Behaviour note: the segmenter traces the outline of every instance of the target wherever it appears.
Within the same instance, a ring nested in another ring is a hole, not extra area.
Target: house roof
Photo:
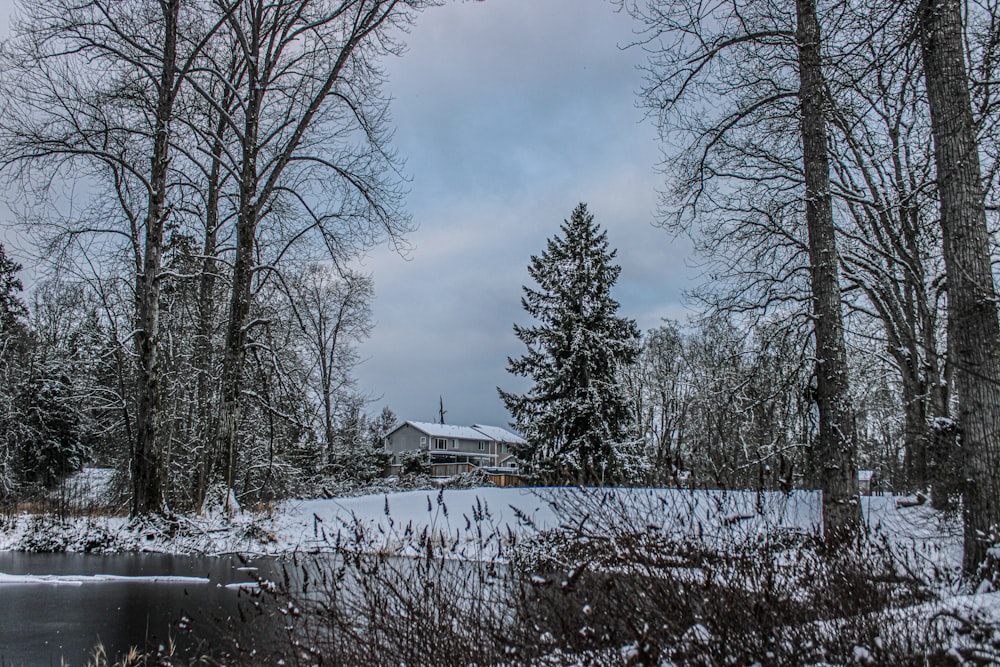
[[[527,444],[524,439],[517,435],[500,427],[477,424],[473,424],[473,428],[485,434],[493,440],[504,443],[513,444]]]
[[[519,436],[503,428],[494,426],[475,424],[471,427],[463,426],[412,421],[407,421],[394,428],[389,434],[393,433],[404,426],[408,425],[431,437],[480,441],[485,439],[501,443],[516,444],[526,444],[525,440]]]
[[[484,439],[484,433],[471,427],[462,426],[411,421],[407,421],[404,425],[407,424],[432,437],[470,440],[479,441]]]

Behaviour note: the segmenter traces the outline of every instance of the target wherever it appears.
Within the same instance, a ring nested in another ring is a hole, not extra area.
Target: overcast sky
[[[409,207],[419,228],[412,238],[415,248],[408,261],[387,253],[372,253],[365,266],[375,274],[377,328],[363,348],[367,360],[360,370],[361,385],[382,397],[401,419],[432,420],[442,395],[449,423],[505,423],[510,419],[494,388],[524,389],[524,383],[506,373],[506,359],[524,350],[512,331],[513,322],[531,322],[520,306],[521,285],[531,282],[526,269],[531,254],[539,254],[577,203],[585,201],[617,250],[622,272],[613,295],[622,303],[621,312],[646,329],[657,325],[662,317],[685,318],[682,294],[694,277],[687,244],[652,226],[660,179],[654,168],[660,157],[653,126],[636,107],[636,91],[642,84],[642,52],[618,48],[633,39],[633,22],[605,0],[487,0],[481,3],[455,2],[424,12],[407,41],[408,53],[388,64],[398,149],[407,159],[412,180]]]
[[[396,130],[395,142],[411,178],[408,206],[417,229],[409,239],[413,248],[406,259],[385,249],[373,249],[362,265],[375,279],[375,332],[362,348],[359,387],[377,399],[371,411],[388,404],[402,420],[435,420],[441,395],[450,424],[507,424],[509,417],[495,389],[524,390],[524,382],[506,374],[506,360],[525,349],[513,334],[512,323],[530,321],[520,306],[521,286],[530,281],[526,268],[531,255],[539,253],[577,203],[585,201],[617,251],[622,270],[614,295],[622,304],[621,312],[647,330],[664,318],[685,318],[682,293],[695,277],[687,244],[652,226],[660,179],[654,168],[660,157],[654,129],[634,104],[641,81],[642,52],[618,48],[632,40],[633,22],[605,0],[490,0],[475,2],[452,1],[423,13],[409,36],[405,56],[387,61]],[[0,28],[5,33],[11,0],[0,0]]]

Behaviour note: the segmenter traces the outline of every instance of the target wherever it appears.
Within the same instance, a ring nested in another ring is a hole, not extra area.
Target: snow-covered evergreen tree
[[[25,307],[19,296],[23,286],[17,276],[22,267],[7,256],[4,246],[0,243],[0,336],[12,335],[19,319],[27,313]]]
[[[23,325],[21,319],[26,311],[19,295],[23,288],[17,276],[22,267],[7,256],[3,244],[0,244],[0,499],[6,499],[16,488],[15,467],[16,448],[12,436],[17,419],[17,388],[23,378],[23,364],[17,363],[15,358],[24,342],[20,331]]]
[[[620,380],[619,368],[637,360],[640,333],[634,321],[617,316],[619,305],[609,294],[622,268],[612,263],[617,251],[609,248],[607,234],[594,221],[585,204],[580,203],[560,228],[561,234],[549,239],[544,253],[532,257],[527,271],[539,289],[525,287],[521,305],[538,323],[533,326],[514,326],[515,333],[528,349],[523,357],[508,360],[508,372],[534,381],[528,393],[520,395],[498,390],[514,420],[512,424],[524,435],[528,445],[515,452],[539,480],[546,483],[609,484],[629,481],[632,457],[637,445],[628,395]]]
[[[26,488],[38,487],[51,488],[66,476],[81,469],[87,457],[87,448],[82,440],[81,419],[73,399],[69,377],[37,377],[26,384],[19,399],[20,406],[18,422],[14,430],[14,437],[19,455],[18,470],[21,481]]]

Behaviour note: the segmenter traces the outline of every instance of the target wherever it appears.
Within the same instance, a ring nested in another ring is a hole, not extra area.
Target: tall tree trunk
[[[238,462],[238,434],[242,408],[242,388],[246,353],[247,329],[250,307],[254,263],[253,258],[256,230],[256,216],[250,211],[240,213],[237,225],[237,251],[233,274],[233,281],[223,361],[221,402],[217,434],[217,450],[220,455],[220,466],[228,489],[235,491],[236,470]]]
[[[216,450],[220,455],[220,467],[228,489],[235,491],[236,470],[238,462],[238,434],[242,408],[242,389],[246,352],[247,328],[250,306],[253,269],[253,252],[256,229],[255,217],[241,213],[237,225],[237,252],[233,275],[233,282],[223,361],[220,411],[217,425]]]
[[[257,166],[259,121],[263,91],[259,83],[259,74],[255,58],[247,58],[247,76],[250,88],[246,103],[240,175],[239,213],[237,219],[236,255],[234,264],[231,296],[223,362],[220,412],[216,432],[217,450],[220,456],[220,465],[227,488],[235,493],[236,470],[238,463],[238,440],[242,403],[242,389],[246,352],[247,333],[255,259],[256,236],[261,204],[258,199],[259,174]],[[249,54],[259,53],[260,48],[260,17],[253,21]]]
[[[957,468],[959,461],[955,427],[949,418],[949,386],[940,369],[940,358],[937,352],[937,335],[931,319],[925,334],[925,366],[924,375],[927,388],[927,405],[928,423],[926,423],[929,461],[928,476],[931,487],[931,501],[934,508],[944,510],[952,507],[952,498],[960,491],[961,485],[960,474]]]
[[[145,247],[142,273],[137,277],[136,304],[136,345],[138,353],[136,439],[132,459],[132,492],[131,514],[135,516],[159,511],[162,507],[159,451],[160,381],[159,340],[160,290],[164,225],[167,212],[165,204],[167,175],[169,166],[169,133],[175,95],[175,79],[177,35],[180,0],[165,0],[161,5],[164,21],[163,59],[158,88],[147,214],[145,224]]]
[[[927,485],[928,433],[926,413],[927,395],[918,373],[918,362],[911,350],[893,355],[900,370],[901,393],[904,421],[903,427],[904,471],[907,489],[924,491]]]
[[[921,49],[931,117],[939,193],[948,301],[948,336],[959,407],[958,421],[963,459],[964,570],[974,576],[986,559],[987,551],[998,539],[997,532],[1000,527],[1000,325],[998,321],[997,298],[990,263],[990,252],[975,126],[973,118],[964,56],[961,5],[960,0],[923,0],[918,8]]]
[[[819,433],[816,451],[821,472],[821,486],[823,494],[823,516],[826,540],[836,543],[848,537],[860,526],[861,517],[859,501],[852,412],[848,390],[848,375],[842,318],[839,266],[831,201],[826,122],[824,104],[826,96],[821,60],[821,34],[816,12],[816,0],[796,0],[797,36],[800,84],[801,126],[806,192],[805,197],[817,358],[816,367]]]
[[[221,186],[221,163],[224,146],[223,142],[227,124],[226,119],[220,114],[212,146],[211,161],[207,186],[205,233],[203,245],[203,261],[199,287],[199,304],[195,364],[197,371],[197,399],[199,423],[197,431],[200,435],[201,455],[199,462],[198,480],[195,492],[195,507],[200,508],[204,501],[215,455],[211,430],[211,397],[212,389],[211,372],[213,364],[212,342],[215,323],[215,294],[218,266],[216,255],[217,251],[219,224],[219,205]]]
[[[335,445],[336,435],[334,425],[336,409],[336,403],[334,393],[334,375],[336,371],[336,363],[339,352],[339,339],[348,309],[351,304],[352,288],[348,285],[346,295],[339,305],[331,338],[328,346],[324,344],[325,338],[324,313],[318,311],[317,318],[317,352],[321,360],[322,386],[324,405],[324,421],[326,434],[327,458],[327,463],[333,463],[335,456]]]

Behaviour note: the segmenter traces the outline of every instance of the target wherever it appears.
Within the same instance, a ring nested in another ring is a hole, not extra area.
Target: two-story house
[[[526,444],[524,440],[515,434],[500,427],[475,424],[471,427],[410,421],[406,421],[388,433],[384,441],[384,449],[390,456],[390,474],[397,474],[400,470],[400,456],[406,452],[428,451],[433,476],[450,476],[470,471],[476,468],[491,470],[501,469],[511,471],[517,468],[512,449],[514,445]]]

